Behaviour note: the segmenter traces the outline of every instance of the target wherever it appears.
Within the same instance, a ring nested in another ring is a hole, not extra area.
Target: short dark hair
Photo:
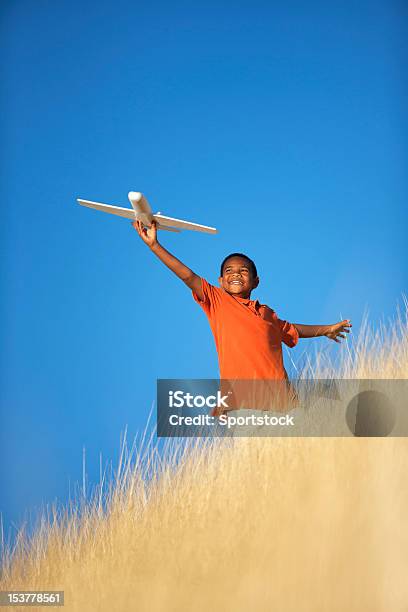
[[[251,259],[246,255],[242,253],[232,253],[227,256],[224,259],[221,264],[220,271],[220,276],[223,276],[223,269],[225,264],[227,260],[233,257],[240,257],[245,259],[248,261],[250,269],[254,277],[257,277],[257,269],[255,264],[252,259]]]

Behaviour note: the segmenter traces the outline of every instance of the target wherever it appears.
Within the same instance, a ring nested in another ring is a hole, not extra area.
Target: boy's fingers
[[[140,237],[140,230],[137,224],[137,221],[133,221],[135,222],[131,222],[131,224],[137,232],[139,235]]]
[[[142,238],[146,235],[146,233],[142,224],[140,220],[136,220],[137,230],[139,234]]]

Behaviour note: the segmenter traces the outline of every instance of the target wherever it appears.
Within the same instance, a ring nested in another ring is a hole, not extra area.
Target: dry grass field
[[[310,438],[242,438],[169,442],[165,451],[159,453],[152,439],[139,439],[129,451],[125,446],[114,478],[103,496],[96,492],[85,507],[69,507],[45,519],[31,539],[21,533],[14,551],[4,552],[1,590],[64,590],[66,611],[175,611],[194,611],[361,612],[400,612],[408,610],[408,445],[406,438]],[[408,378],[408,308],[373,332],[367,322],[358,335],[340,346],[342,360],[336,371],[321,354],[309,360],[307,376],[357,378]]]

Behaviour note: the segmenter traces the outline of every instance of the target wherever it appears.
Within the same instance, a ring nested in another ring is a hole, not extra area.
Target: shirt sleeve
[[[281,339],[287,346],[291,348],[295,346],[298,342],[299,338],[299,334],[295,326],[287,321],[278,318],[277,320],[281,333]]]
[[[199,297],[192,289],[192,294],[194,299],[203,309],[205,313],[209,316],[214,313],[218,306],[220,301],[219,289],[209,283],[203,278],[201,278],[201,285],[204,298],[202,301]]]

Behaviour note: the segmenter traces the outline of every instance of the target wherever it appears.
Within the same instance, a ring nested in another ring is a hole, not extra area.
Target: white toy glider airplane
[[[153,214],[150,206],[145,196],[139,192],[129,192],[128,197],[133,208],[126,208],[80,199],[77,200],[80,205],[99,210],[127,218],[133,220],[140,220],[145,227],[150,227],[152,220],[156,220],[157,229],[175,232],[180,232],[181,229],[198,231],[213,234],[217,233],[216,228],[205,226],[190,222],[161,215],[160,212]]]

